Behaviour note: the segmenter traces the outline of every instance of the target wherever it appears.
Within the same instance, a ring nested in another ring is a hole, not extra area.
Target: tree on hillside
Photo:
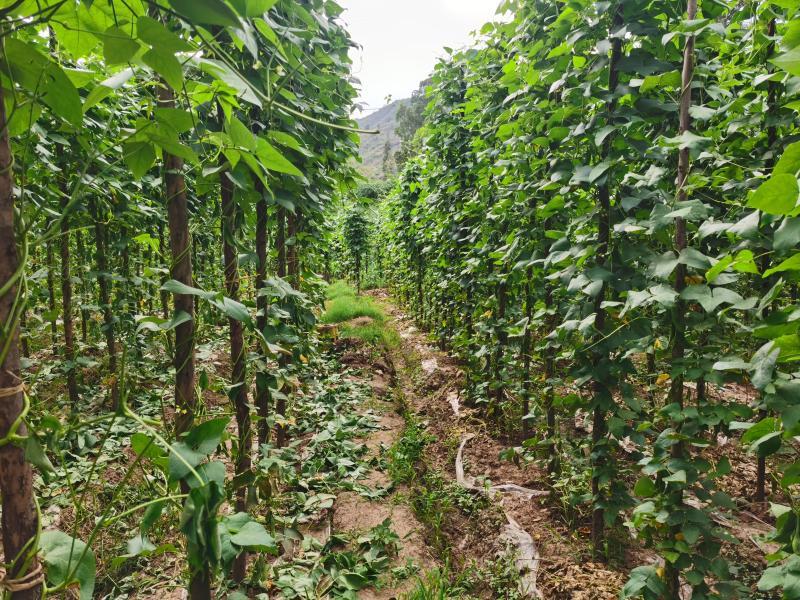
[[[385,140],[382,162],[382,170],[384,178],[387,178],[394,174],[393,171],[394,171],[391,159],[391,143],[389,139]]]
[[[396,133],[401,142],[400,148],[395,154],[395,160],[398,171],[402,169],[407,160],[416,154],[414,140],[415,135],[424,123],[424,116],[425,108],[428,102],[425,91],[427,86],[432,82],[429,78],[420,83],[418,89],[413,92],[411,98],[399,106],[396,116]]]
[[[348,213],[345,219],[343,231],[343,235],[346,247],[352,262],[353,273],[357,289],[357,293],[360,294],[361,288],[361,277],[364,258],[367,254],[369,245],[369,223],[365,216],[361,207],[355,204]]]

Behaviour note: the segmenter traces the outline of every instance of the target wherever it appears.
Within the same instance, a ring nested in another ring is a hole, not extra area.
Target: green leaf
[[[774,342],[768,342],[759,348],[752,358],[751,363],[752,372],[751,375],[751,381],[756,388],[763,391],[772,381],[772,375],[779,355],[781,350],[774,347]]]
[[[147,533],[155,522],[159,519],[168,501],[160,501],[149,505],[145,510],[139,526],[141,534],[143,535]]]
[[[277,0],[245,0],[246,8],[243,16],[252,17],[261,16],[277,4]]]
[[[729,370],[747,370],[751,367],[750,363],[738,358],[734,358],[729,360],[721,360],[714,363],[712,367],[713,370],[718,370],[722,371]]]
[[[257,522],[249,519],[239,530],[231,535],[231,542],[240,547],[255,550],[262,552],[268,552],[272,554],[277,554],[278,550],[276,541],[273,536],[268,533],[264,526]]]
[[[167,124],[171,127],[178,133],[183,133],[191,130],[194,126],[194,121],[191,113],[185,110],[176,108],[155,108],[154,115],[157,121]]]
[[[775,273],[787,271],[795,271],[800,270],[800,254],[796,254],[791,257],[783,261],[775,267],[772,268],[765,271],[762,277],[766,278]]]
[[[131,447],[137,455],[142,456],[145,458],[158,458],[164,456],[164,451],[155,441],[151,436],[140,432],[137,432],[131,435]]]
[[[346,572],[339,575],[338,581],[348,589],[357,591],[363,589],[369,585],[369,580],[365,577],[357,573],[348,573]]]
[[[682,532],[686,542],[690,545],[694,545],[699,538],[700,534],[700,528],[695,525],[689,524],[683,525]]]
[[[140,142],[129,142],[123,145],[123,159],[135,178],[140,179],[147,173],[154,164],[156,159],[156,153],[151,143]]]
[[[800,217],[785,218],[775,233],[773,239],[773,249],[777,252],[784,252],[792,249],[800,243]]]
[[[162,285],[160,289],[167,292],[180,295],[190,295],[202,297],[207,299],[215,297],[215,294],[211,292],[206,292],[198,288],[191,287],[176,280],[169,280]]]
[[[795,76],[800,76],[800,48],[795,48],[771,60],[771,62],[783,70]]]
[[[93,595],[96,573],[96,565],[94,553],[82,541],[75,539],[60,531],[45,531],[41,534],[40,543],[40,551],[46,567],[47,580],[50,587],[69,586],[78,583],[80,592],[80,600],[91,600]]]
[[[687,479],[686,472],[682,469],[677,471],[671,475],[663,479],[666,482],[686,483]]]
[[[302,152],[303,148],[299,140],[293,136],[287,133],[279,131],[270,130],[266,134],[270,140],[278,144]]]
[[[648,599],[665,597],[667,593],[667,589],[662,578],[658,573],[655,566],[647,566],[636,567],[631,572],[629,579],[625,584],[619,596],[624,599],[641,597],[644,590],[647,590],[648,595]]]
[[[263,138],[257,138],[257,149],[256,153],[265,168],[269,170],[302,177],[303,173],[289,161],[276,149]]]
[[[0,68],[9,70],[14,80],[39,101],[50,108],[54,114],[78,128],[82,123],[83,111],[80,96],[74,85],[62,68],[40,53],[36,47],[12,37],[5,39],[5,63]]]
[[[766,435],[778,431],[778,423],[776,417],[766,417],[748,429],[742,436],[741,440],[743,444],[750,444]]]
[[[261,107],[261,102],[258,94],[251,84],[238,73],[223,62],[204,58],[199,58],[196,62],[201,70],[230,86],[237,91],[240,98],[256,106]]]
[[[734,270],[738,272],[755,274],[759,274],[758,268],[755,262],[755,258],[753,252],[750,250],[745,249],[737,253],[733,265]]]
[[[184,311],[177,311],[170,320],[156,317],[146,317],[139,320],[137,327],[137,332],[147,330],[157,332],[164,332],[173,330],[183,323],[191,321],[193,317]]]
[[[255,152],[257,148],[257,143],[256,139],[248,129],[239,119],[234,116],[232,116],[228,123],[228,128],[231,139],[236,146],[243,148],[251,152]]]
[[[24,455],[26,460],[37,467],[41,472],[45,473],[54,472],[55,470],[44,449],[37,439],[35,435],[29,435],[25,441]]]
[[[668,278],[675,268],[679,264],[679,260],[675,253],[670,251],[651,261],[650,262],[650,269],[654,276],[658,278]]]
[[[210,420],[195,427],[185,436],[183,440],[172,444],[169,459],[169,472],[171,479],[177,481],[185,478],[191,471],[190,467],[195,468],[217,449],[221,442],[230,418],[224,417]],[[193,475],[190,481],[191,486],[199,484]]]
[[[173,54],[179,52],[186,52],[194,50],[189,43],[170,31],[159,22],[147,16],[139,16],[137,23],[137,31],[139,39],[153,48],[161,51]]]
[[[133,77],[134,73],[133,68],[127,68],[110,77],[99,84],[92,89],[86,98],[83,104],[83,109],[84,113],[94,106],[98,104],[118,89]]]
[[[103,53],[105,62],[109,65],[125,64],[131,61],[131,60],[141,48],[140,44],[136,40],[131,38],[129,31],[114,26],[107,29],[102,36],[103,44]]]
[[[161,76],[172,89],[179,90],[183,87],[183,74],[181,65],[173,53],[167,52],[162,50],[150,49],[142,57],[143,62]]]
[[[774,346],[780,353],[778,360],[781,363],[795,362],[800,360],[800,337],[795,333],[777,337],[773,341]]]
[[[192,429],[185,438],[185,442],[197,451],[204,454],[211,454],[219,445],[230,420],[227,416],[206,421]]]
[[[762,184],[754,193],[748,202],[748,206],[762,211],[769,214],[784,215],[791,213],[796,206],[800,191],[796,177],[788,174],[776,174]]]
[[[785,574],[785,568],[782,564],[777,566],[771,567],[766,569],[759,580],[757,586],[760,591],[769,591],[784,584]]]
[[[152,127],[145,130],[145,134],[150,141],[167,153],[182,158],[191,163],[198,163],[199,161],[197,156],[191,148],[181,143],[178,135],[176,131],[170,127]]]
[[[209,25],[217,25],[225,27],[240,27],[239,20],[235,12],[222,0],[169,0],[172,7],[186,20],[193,23]]]
[[[706,137],[700,136],[690,131],[686,131],[678,136],[670,138],[664,138],[665,144],[669,147],[675,147],[679,149],[688,149],[694,151],[698,150],[711,143],[712,140]]]
[[[220,300],[211,300],[212,303],[230,318],[240,322],[251,324],[252,323],[252,319],[246,307],[241,303],[225,297]]]
[[[773,170],[773,174],[787,174],[796,176],[800,168],[800,142],[796,142],[787,146],[778,162]]]
[[[608,161],[603,161],[592,168],[592,169],[589,175],[589,179],[590,183],[594,183],[596,181],[606,173],[611,166],[611,163]]]
[[[657,493],[657,487],[650,477],[640,477],[637,481],[634,487],[634,494],[639,497],[644,498],[649,498],[655,496]]]
[[[5,100],[6,108],[8,135],[13,138],[30,132],[33,125],[41,115],[42,109],[41,105],[32,100],[20,98],[21,103],[15,104],[15,100],[11,95],[6,94]]]
[[[782,432],[778,431],[767,434],[756,440],[750,445],[750,448],[755,451],[758,456],[763,457],[769,456],[775,453],[780,449]]]
[[[141,555],[146,555],[156,550],[156,546],[145,537],[140,534],[127,541],[127,554],[129,557],[133,557]]]
[[[709,283],[713,283],[719,275],[729,267],[733,263],[734,259],[732,255],[727,255],[721,259],[710,269],[706,273],[706,279]]]

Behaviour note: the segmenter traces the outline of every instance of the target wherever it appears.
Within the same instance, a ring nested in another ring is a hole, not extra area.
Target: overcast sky
[[[341,18],[347,25],[352,37],[363,48],[352,51],[354,75],[361,80],[361,102],[369,106],[365,112],[382,107],[388,94],[395,99],[406,98],[432,70],[438,58],[444,55],[443,47],[461,48],[470,42],[470,32],[478,29],[493,17],[500,0],[337,0],[345,10]]]

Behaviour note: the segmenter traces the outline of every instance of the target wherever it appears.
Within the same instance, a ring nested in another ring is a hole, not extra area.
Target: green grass
[[[447,600],[459,598],[463,598],[466,590],[457,583],[450,582],[451,574],[445,569],[434,569],[417,578],[417,584],[414,589],[402,597],[403,600]]]
[[[394,329],[386,326],[386,316],[380,307],[369,296],[358,296],[353,288],[344,281],[336,281],[326,289],[326,312],[321,317],[322,322],[328,324],[343,324],[340,333],[342,337],[358,338],[370,345],[382,347],[388,349],[397,348],[400,344],[400,337]],[[347,323],[359,317],[369,317],[372,322],[356,326]]]
[[[515,566],[513,554],[508,554],[478,567],[474,562],[464,567],[460,572],[452,569],[447,561],[443,567],[431,570],[416,578],[416,585],[412,590],[401,596],[402,600],[476,600],[487,596],[509,600],[520,600],[522,597],[518,590],[519,574]]]
[[[369,317],[376,321],[383,321],[385,318],[383,313],[379,308],[374,305],[370,299],[362,297],[340,296],[326,302],[327,308],[322,317],[322,323],[333,324],[345,322],[360,317]]]
[[[343,326],[340,334],[345,337],[358,338],[371,345],[379,345],[390,349],[399,347],[401,340],[396,331],[388,328],[381,322],[375,322],[368,325],[354,327],[350,326]]]
[[[402,436],[390,449],[388,454],[389,458],[388,472],[395,483],[409,483],[416,479],[417,474],[416,469],[417,463],[421,461],[424,446],[433,440],[432,436],[426,432],[424,426],[417,421],[411,413],[405,413],[406,424]]]
[[[349,297],[356,298],[356,291],[344,281],[340,280],[329,285],[326,291],[326,298],[329,300],[333,300],[340,297]]]
[[[368,317],[381,323],[386,319],[383,311],[375,304],[371,298],[363,296],[357,296],[352,287],[342,281],[337,281],[329,286],[326,291],[327,300],[326,305],[326,310],[321,319],[323,323],[330,324],[342,323],[360,317]]]

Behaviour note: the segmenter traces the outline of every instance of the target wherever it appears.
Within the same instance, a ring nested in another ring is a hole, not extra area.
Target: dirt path
[[[378,587],[359,591],[359,597],[368,600],[389,600],[400,597],[416,585],[415,574],[425,572],[440,565],[424,538],[424,529],[407,503],[407,490],[402,487],[392,487],[392,481],[386,470],[386,461],[379,461],[380,467],[371,470],[361,482],[375,490],[391,488],[391,493],[378,499],[369,499],[354,491],[348,491],[338,494],[334,504],[332,524],[332,533],[350,535],[361,534],[388,521],[391,529],[399,538],[397,551],[392,563],[392,569],[400,569],[413,565],[404,576],[397,577],[389,574],[383,577]],[[362,440],[369,450],[367,458],[381,458],[402,435],[405,424],[394,397],[395,371],[390,359],[357,352],[343,356],[343,362],[361,368],[362,377],[369,382],[373,392],[371,400],[364,408],[380,416],[379,428]]]
[[[515,464],[499,457],[508,446],[491,435],[480,411],[466,406],[463,397],[464,375],[454,358],[431,345],[426,334],[418,330],[412,319],[396,306],[384,292],[376,291],[375,295],[389,317],[388,326],[397,331],[402,341],[393,356],[397,372],[397,388],[407,410],[423,421],[434,440],[424,449],[424,469],[442,474],[446,481],[477,490],[491,488],[491,503],[486,510],[467,516],[456,511],[445,516],[443,528],[450,545],[450,557],[458,568],[496,564],[500,557],[510,555],[520,573],[518,585],[521,597],[584,600],[611,600],[617,598],[631,567],[655,562],[656,554],[628,540],[619,540],[617,553],[608,564],[592,561],[589,528],[567,523],[559,498],[543,492],[551,491],[547,473],[534,464]],[[738,521],[727,523],[721,515],[718,521],[743,542],[736,547],[736,560],[749,564],[761,563],[764,550],[755,539],[770,529],[748,513],[740,513]],[[485,598],[498,597],[495,589],[486,592]]]
[[[479,412],[465,405],[462,396],[465,376],[454,359],[430,344],[425,333],[384,294],[377,292],[378,297],[389,317],[389,325],[399,333],[402,342],[394,357],[398,372],[398,385],[408,409],[425,423],[434,440],[426,448],[424,455],[425,468],[440,474],[452,485],[474,485],[478,488],[501,487],[492,493],[488,508],[471,514],[451,510],[442,527],[450,545],[451,557],[458,568],[468,568],[472,565],[489,570],[504,559],[512,562],[519,572],[517,586],[522,598],[616,599],[626,578],[626,573],[592,561],[586,553],[588,533],[568,526],[559,515],[559,510],[547,493],[547,474],[535,465],[517,465],[499,458],[505,446],[489,435]],[[497,597],[498,589],[487,589],[481,597]],[[457,462],[464,468],[460,478],[456,475]]]

